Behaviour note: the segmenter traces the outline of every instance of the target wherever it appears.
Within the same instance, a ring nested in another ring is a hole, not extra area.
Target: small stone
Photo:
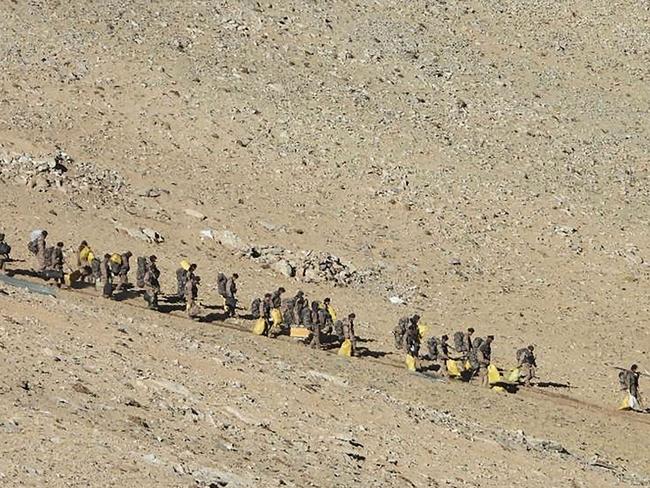
[[[191,209],[185,209],[184,211],[186,215],[200,220],[204,220],[208,218],[203,214],[195,210]]]

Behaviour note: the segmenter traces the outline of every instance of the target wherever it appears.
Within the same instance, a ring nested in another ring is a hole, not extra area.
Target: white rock
[[[186,215],[196,218],[200,220],[205,220],[207,217],[203,214],[195,210],[191,209],[185,209],[184,211]]]

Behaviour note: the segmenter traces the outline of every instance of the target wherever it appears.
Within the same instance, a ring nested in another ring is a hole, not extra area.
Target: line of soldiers
[[[356,315],[351,313],[343,319],[339,319],[329,297],[325,298],[322,304],[315,300],[309,301],[305,296],[303,291],[299,290],[294,297],[286,298],[281,297],[287,291],[281,287],[270,293],[266,293],[262,299],[257,298],[252,301],[250,311],[252,318],[264,318],[265,326],[262,335],[273,337],[292,328],[302,328],[307,329],[308,333],[304,343],[313,348],[322,348],[328,344],[337,343],[341,346],[345,340],[349,340],[351,344],[351,356],[357,355],[357,338],[355,332],[355,323]]]
[[[309,333],[304,343],[313,348],[321,348],[328,343],[342,344],[347,340],[351,345],[351,355],[357,355],[357,338],[355,332],[355,314],[351,313],[340,321],[329,297],[320,304],[317,300],[310,303],[301,290],[289,299],[281,296],[287,291],[281,287],[254,300],[251,305],[251,317],[264,319],[263,335],[273,337],[294,327],[307,329]],[[448,372],[448,361],[462,361],[469,364],[469,378],[478,377],[482,385],[489,386],[487,372],[491,362],[491,348],[495,336],[474,337],[475,330],[471,328],[453,334],[453,346],[449,344],[449,336],[445,334],[439,338],[432,336],[427,339],[427,354],[419,356],[423,335],[419,314],[409,317],[402,317],[393,331],[396,349],[403,350],[414,359],[422,358],[439,363],[441,372]],[[86,240],[80,243],[76,253],[77,268],[69,274],[69,284],[79,281],[89,281],[102,290],[103,298],[113,298],[113,293],[125,293],[130,286],[129,279],[131,252],[104,254],[100,261]],[[59,241],[55,246],[47,246],[48,231],[38,230],[31,233],[28,249],[36,258],[36,272],[46,280],[54,279],[58,287],[64,286],[64,243]],[[196,273],[197,265],[183,260],[177,272],[177,298],[185,301],[188,316],[193,319],[199,318],[198,289],[201,279]],[[144,290],[144,297],[149,309],[159,310],[160,272],[157,266],[157,256],[138,257],[136,286]],[[636,364],[619,372],[619,385],[629,398],[626,408],[640,411],[639,372]],[[220,272],[217,278],[218,293],[224,298],[224,308],[228,317],[236,316],[237,298],[236,273],[229,277]],[[536,359],[533,345],[515,351],[520,381],[526,386],[531,386],[531,380],[536,377]],[[6,242],[4,233],[0,233],[0,273],[4,274],[6,263],[11,262],[11,246]],[[113,287],[113,277],[117,277],[117,287]]]
[[[485,339],[480,337],[474,337],[475,330],[471,327],[464,331],[457,331],[453,337],[453,346],[449,344],[449,336],[445,334],[438,338],[432,335],[427,341],[427,354],[420,357],[420,351],[423,334],[419,314],[401,318],[393,331],[396,349],[403,350],[414,359],[425,358],[439,364],[439,370],[449,376],[448,365],[448,360],[459,361],[469,364],[468,372],[470,380],[477,376],[483,386],[489,386],[488,375],[488,368],[491,363],[492,346],[494,339],[494,335],[488,335]],[[531,386],[531,380],[535,377],[537,364],[534,352],[534,346],[530,345],[516,351],[517,366],[520,371],[520,381],[526,386]]]

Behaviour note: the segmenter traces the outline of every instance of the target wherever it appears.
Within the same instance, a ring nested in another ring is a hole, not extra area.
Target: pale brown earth
[[[79,240],[88,239],[96,250],[159,255],[165,292],[174,289],[173,273],[184,256],[196,262],[204,281],[201,298],[204,305],[221,304],[213,288],[217,272],[239,272],[241,305],[280,285],[318,299],[330,295],[340,314],[356,311],[364,347],[387,356],[346,359],[306,348],[287,338],[274,341],[249,335],[250,321],[191,323],[181,315],[148,313],[139,298],[117,303],[100,299],[92,289],[46,298],[2,286],[0,296],[0,480],[3,486],[366,486],[585,487],[650,486],[650,416],[618,412],[617,367],[636,362],[650,371],[649,284],[650,14],[647,2],[423,2],[333,2],[29,1],[0,2],[0,223],[19,260],[12,268],[30,268],[26,245],[30,229],[48,228],[52,242],[64,240],[71,263]],[[437,335],[473,325],[480,335],[495,334],[494,360],[503,367],[513,366],[515,349],[535,343],[541,381],[564,385],[505,394],[407,373],[393,348],[391,330],[399,317],[419,311]],[[198,234],[204,229],[231,230],[247,243],[332,253],[368,278],[348,287],[299,282]],[[73,158],[59,188],[50,173],[10,172],[12,158],[25,153],[35,160],[51,158],[60,149]],[[116,229],[150,227],[165,237],[163,244],[147,244]],[[141,196],[156,187],[169,191],[156,197]],[[185,213],[186,208],[205,215],[202,221]],[[407,304],[391,304],[396,295]]]

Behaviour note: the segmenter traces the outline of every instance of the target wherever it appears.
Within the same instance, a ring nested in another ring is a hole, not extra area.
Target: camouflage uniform
[[[47,246],[46,239],[45,235],[41,234],[41,236],[36,240],[37,252],[36,254],[37,258],[37,271],[41,272],[45,270],[47,266],[46,253]]]
[[[530,386],[531,380],[535,377],[536,367],[536,359],[533,352],[530,348],[523,348],[517,351],[516,356],[520,370],[520,378],[523,382],[525,386]]]
[[[342,321],[343,340],[350,340],[351,344],[351,355],[355,357],[357,353],[356,342],[356,337],[355,330],[354,317],[349,316]]]
[[[127,252],[121,255],[121,263],[119,267],[118,274],[118,286],[116,287],[116,291],[126,291],[128,284],[128,274],[130,270],[130,261],[129,261],[132,256],[132,252]]]
[[[198,293],[198,284],[200,280],[197,276],[191,275],[187,281],[185,285],[185,292],[186,310],[189,318],[194,319],[198,318],[200,311],[197,303]]]
[[[307,341],[306,344],[311,346],[313,348],[321,348],[321,329],[324,324],[324,316],[319,309],[317,302],[312,302],[312,307],[310,315],[311,327],[311,332],[310,336]]]
[[[293,323],[296,325],[304,325],[301,320],[302,318],[302,311],[307,305],[306,300],[302,291],[299,291],[296,295],[293,300],[293,306],[292,310],[293,318]]]
[[[393,330],[394,340],[396,349],[400,350],[403,348],[404,340],[405,335],[411,321],[410,317],[402,317],[398,322],[397,326]]]
[[[634,398],[638,403],[639,397],[639,373],[631,370],[624,370],[620,375],[620,380],[622,388]]]
[[[272,325],[271,315],[272,305],[271,296],[265,297],[260,306],[261,316],[265,322],[265,330],[263,335],[269,336],[271,331]]]
[[[158,295],[160,292],[160,286],[159,281],[160,273],[154,261],[149,260],[147,263],[144,278],[145,292],[144,297],[150,309],[154,310],[158,310]]]
[[[64,258],[63,251],[61,246],[57,245],[52,250],[50,259],[51,269],[57,272],[56,280],[59,287],[64,284],[64,270],[63,272],[64,264]]]
[[[481,343],[476,352],[476,358],[478,362],[479,366],[479,377],[483,386],[489,386],[489,380],[487,374],[487,368],[490,364],[491,360],[491,340],[487,339]]]
[[[176,270],[177,286],[177,294],[178,298],[184,299],[186,295],[186,286],[188,279],[188,271],[181,267]]]
[[[420,341],[420,333],[416,323],[412,322],[411,323],[408,328],[404,337],[404,345],[407,353],[411,355],[412,357],[417,359],[419,357]]]
[[[5,235],[0,232],[0,273],[4,274],[5,270],[5,265],[10,259],[9,255],[11,251],[11,247],[5,242]]]
[[[113,293],[112,282],[112,275],[110,263],[110,256],[105,256],[101,263],[100,269],[101,275],[101,280],[103,285],[102,290],[102,294],[104,298],[111,298]]]
[[[236,280],[235,276],[231,276],[231,277],[227,279],[225,286],[225,297],[224,295],[226,312],[229,317],[234,317],[236,313],[237,300],[236,297],[237,289],[236,284]]]

